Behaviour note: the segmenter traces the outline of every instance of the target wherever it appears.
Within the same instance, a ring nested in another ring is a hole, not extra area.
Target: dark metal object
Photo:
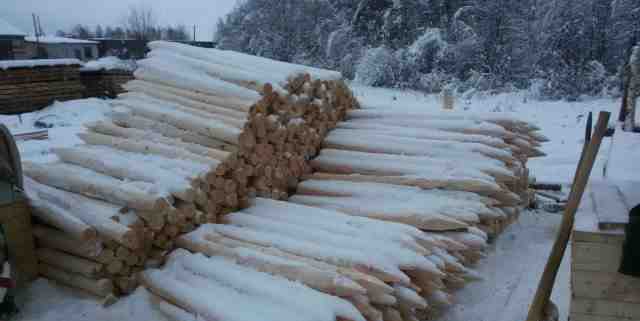
[[[585,133],[585,144],[589,142],[591,139],[592,134],[593,118],[593,113],[591,112],[590,111],[587,120],[586,128]]]
[[[622,274],[636,277],[640,277],[640,204],[631,210],[629,214],[629,222],[625,228],[625,242],[623,246],[623,251],[622,260],[619,271]]]

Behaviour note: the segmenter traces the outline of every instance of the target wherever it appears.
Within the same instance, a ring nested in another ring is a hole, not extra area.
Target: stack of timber
[[[217,222],[221,216],[249,205],[250,197],[257,195],[277,199],[287,199],[289,189],[294,188],[302,174],[311,172],[307,160],[316,154],[325,135],[351,109],[359,106],[338,73],[268,60],[236,53],[192,47],[174,43],[154,42],[148,59],[140,61],[133,80],[125,85],[128,91],[112,102],[113,108],[110,119],[85,125],[88,131],[78,135],[85,145],[53,149],[59,160],[48,164],[24,163],[24,172],[28,177],[26,185],[38,223],[35,234],[37,241],[42,274],[48,278],[104,296],[129,293],[137,286],[136,273],[146,268],[161,265],[180,234],[191,232],[201,224]]]
[[[0,114],[16,114],[34,111],[45,107],[56,101],[64,101],[82,98],[85,87],[81,83],[79,70],[81,62],[75,59],[45,59],[43,60],[17,60],[0,62]]]
[[[597,320],[616,321],[640,320],[640,282],[638,278],[620,273],[625,237],[625,228],[629,222],[629,210],[640,202],[640,181],[617,181],[605,180],[590,183],[585,192],[576,216],[571,243],[571,296],[570,317],[571,321],[593,321]]]
[[[435,113],[419,112],[402,112],[386,109],[368,109],[365,105],[363,109],[349,111],[345,122],[340,123],[326,138],[319,156],[311,161],[314,173],[306,176],[292,202],[342,211],[350,214],[405,223],[424,230],[438,231],[475,226],[495,236],[516,218],[522,206],[528,205],[529,200],[527,158],[545,155],[537,148],[547,139],[537,132],[538,128],[528,123],[509,116],[489,114],[469,114],[451,111]]]
[[[81,81],[86,88],[84,94],[85,98],[95,97],[102,98],[115,98],[120,94],[125,92],[123,85],[134,79],[133,73],[128,70],[119,70],[115,69],[107,70],[103,69],[99,70],[87,70],[83,69],[81,72]]]
[[[315,305],[307,299],[307,293],[324,297],[322,308],[311,309],[314,313],[322,311],[331,319],[352,320],[421,320],[434,316],[438,310],[453,303],[453,291],[478,278],[477,273],[467,267],[481,257],[488,236],[477,228],[450,234],[426,232],[405,224],[349,215],[340,212],[268,199],[256,198],[249,208],[225,216],[222,223],[204,225],[193,232],[178,238],[177,245],[193,253],[182,251],[171,259],[178,268],[170,264],[159,270],[148,270],[143,273],[143,282],[148,291],[159,297],[160,310],[181,311],[192,320],[196,316],[227,316],[234,313],[233,305],[217,301],[221,297],[231,300],[238,292],[246,294],[235,301],[237,305],[251,307],[250,311],[268,320],[279,320],[269,312],[273,308],[261,302],[276,302],[284,313],[310,316],[305,307]],[[193,295],[212,299],[201,303],[193,299]],[[247,315],[236,320],[253,320]],[[295,290],[301,297],[290,294]],[[294,288],[289,282],[297,282]]]

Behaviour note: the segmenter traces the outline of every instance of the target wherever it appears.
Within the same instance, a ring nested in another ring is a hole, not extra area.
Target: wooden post
[[[31,214],[25,199],[19,198],[16,202],[6,205],[0,206],[0,223],[4,231],[9,252],[9,257],[10,261],[17,273],[17,283],[21,285],[33,280],[38,276],[38,268],[32,231],[31,228]]]
[[[609,112],[601,112],[599,118],[594,134],[592,138],[584,149],[574,180],[572,189],[558,234],[547,262],[532,304],[527,317],[526,321],[541,321],[543,318],[543,314],[547,307],[556,277],[569,240],[575,219],[575,215],[587,184],[601,144],[607,130],[610,116]]]

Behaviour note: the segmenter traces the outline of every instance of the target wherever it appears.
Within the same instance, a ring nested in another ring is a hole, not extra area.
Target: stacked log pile
[[[217,222],[220,216],[248,206],[250,197],[255,195],[284,200],[303,174],[311,172],[307,160],[316,154],[325,135],[357,103],[339,73],[283,63],[234,53],[190,47],[179,44],[159,42],[151,44],[150,58],[139,62],[135,80],[125,85],[128,91],[113,102],[111,119],[85,125],[89,131],[78,135],[85,145],[53,149],[59,161],[45,164],[24,163],[24,172],[29,178],[26,185],[38,223],[36,234],[42,274],[48,278],[104,296],[130,293],[138,283],[134,275],[145,268],[162,264],[178,236],[191,231],[201,224]]]
[[[235,289],[227,291],[254,292],[248,287],[261,288],[264,283],[252,281],[254,274],[266,279],[297,282],[314,291],[332,296],[334,300],[359,312],[359,316],[333,310],[327,309],[330,319],[369,320],[417,320],[433,316],[438,310],[453,303],[452,292],[479,276],[467,267],[480,258],[486,242],[486,234],[476,229],[449,234],[426,232],[406,224],[348,215],[340,212],[273,200],[256,198],[251,207],[224,217],[223,224],[209,224],[177,239],[177,245],[196,254],[183,253],[173,261],[188,272],[176,273],[172,266],[144,272],[143,282],[149,291],[160,297],[159,302],[184,312],[190,319],[197,315],[226,315],[234,310],[230,305],[196,305],[191,296],[196,293],[203,297],[216,297],[216,289],[207,285],[215,283]],[[251,306],[253,311],[261,316],[266,308],[257,303],[261,300],[272,300],[276,292],[285,297],[288,293],[275,290],[271,293],[252,293],[258,295],[242,299],[243,306]],[[298,305],[289,300],[284,309],[289,313],[298,313]],[[262,318],[274,319],[270,314]]]
[[[45,60],[20,60],[0,62],[0,114],[16,114],[34,111],[45,107],[57,100],[62,101],[83,98],[84,87],[81,83],[79,69],[81,62],[75,59],[47,59]]]
[[[501,231],[529,201],[527,159],[545,155],[538,148],[547,138],[537,132],[537,127],[513,117],[497,114],[469,114],[451,111],[443,111],[438,113],[408,112],[369,108],[348,111],[347,121],[341,123],[326,138],[319,156],[310,162],[315,172],[305,178],[292,202],[338,210],[352,214],[407,223],[424,230],[442,230],[443,226],[428,222],[435,220],[442,223],[442,215],[476,226],[493,235]],[[468,217],[466,221],[453,212],[476,214],[472,219]],[[450,229],[456,228],[454,222],[448,222]],[[404,201],[391,205],[394,199]]]

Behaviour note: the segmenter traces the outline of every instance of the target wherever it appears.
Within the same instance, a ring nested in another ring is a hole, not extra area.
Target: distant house
[[[0,60],[24,59],[27,58],[27,54],[25,46],[25,38],[26,34],[21,31],[4,20],[0,19]]]
[[[143,59],[148,51],[147,44],[149,42],[144,40],[128,39],[94,38],[90,40],[100,43],[98,45],[100,57],[113,56],[123,59]]]
[[[28,52],[32,58],[52,59],[75,58],[84,61],[92,60],[99,58],[98,46],[98,42],[94,41],[54,36],[42,36],[38,37],[30,36],[25,38]]]

